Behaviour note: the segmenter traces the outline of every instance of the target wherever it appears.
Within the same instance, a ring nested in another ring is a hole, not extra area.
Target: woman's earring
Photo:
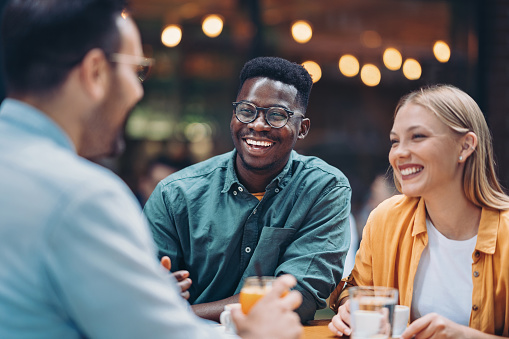
[[[463,156],[460,155],[459,157],[459,161],[462,161],[463,160]]]

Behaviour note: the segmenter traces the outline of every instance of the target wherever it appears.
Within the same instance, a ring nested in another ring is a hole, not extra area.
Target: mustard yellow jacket
[[[428,241],[426,226],[426,213],[424,201],[419,198],[410,198],[403,195],[398,195],[383,202],[371,213],[363,232],[363,238],[356,256],[354,268],[349,277],[344,279],[330,296],[331,309],[337,311],[340,301],[348,295],[347,288],[353,286],[379,286],[394,287],[399,290],[399,304],[411,306],[413,293],[414,279],[421,255]],[[469,326],[486,333],[505,336],[509,336],[509,211],[505,211],[483,208],[478,233],[476,246],[473,253],[472,276],[473,283],[472,304]]]

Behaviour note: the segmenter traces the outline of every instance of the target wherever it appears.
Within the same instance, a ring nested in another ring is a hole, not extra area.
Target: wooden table
[[[308,325],[304,326],[304,329],[302,339],[320,339],[339,338],[334,336],[332,332],[328,328],[328,323],[331,321],[326,319],[324,320],[316,320],[310,321]],[[341,338],[349,338],[344,336]]]

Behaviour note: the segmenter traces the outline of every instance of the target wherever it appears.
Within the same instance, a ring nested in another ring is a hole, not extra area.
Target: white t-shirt
[[[429,219],[426,220],[428,239],[428,243],[421,256],[414,282],[414,294],[412,299],[411,316],[412,321],[431,312],[437,313],[459,324],[468,326],[471,310],[473,285],[472,276],[472,253],[474,252],[477,239],[477,235],[470,239],[462,241],[450,240],[440,233],[433,225]]]

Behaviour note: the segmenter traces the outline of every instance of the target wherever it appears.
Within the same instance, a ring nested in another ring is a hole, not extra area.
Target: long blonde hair
[[[504,192],[500,185],[495,171],[492,140],[490,132],[483,114],[476,102],[467,94],[461,90],[451,85],[433,85],[435,86],[424,87],[408,94],[401,98],[395,110],[395,117],[402,107],[408,104],[416,104],[421,106],[433,113],[444,123],[457,133],[463,135],[471,131],[478,137],[478,144],[475,150],[466,160],[463,175],[463,187],[466,197],[474,204],[481,207],[488,207],[498,209],[509,209],[509,197]],[[397,189],[401,192],[401,186],[395,175],[394,180]]]

